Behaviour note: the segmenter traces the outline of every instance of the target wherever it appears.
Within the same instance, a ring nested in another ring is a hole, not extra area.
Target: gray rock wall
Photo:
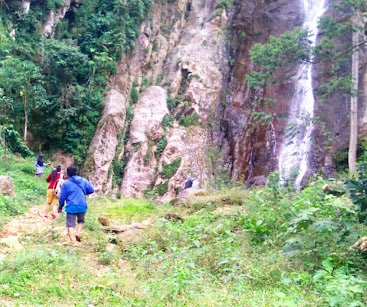
[[[155,4],[150,19],[141,25],[141,34],[137,40],[134,53],[124,58],[119,65],[117,75],[111,79],[110,86],[123,96],[125,108],[129,105],[134,114],[131,122],[125,122],[125,126],[119,131],[115,129],[98,129],[89,151],[84,167],[84,173],[97,188],[97,192],[112,191],[112,182],[108,176],[111,172],[111,160],[127,161],[119,190],[123,195],[137,197],[142,195],[143,191],[149,188],[154,189],[165,184],[168,189],[160,195],[163,199],[173,197],[182,186],[184,179],[189,174],[201,179],[204,184],[208,177],[207,173],[206,150],[214,145],[213,131],[217,121],[217,108],[221,103],[224,96],[223,91],[227,70],[227,62],[225,54],[225,33],[227,19],[225,9],[215,7],[218,1],[186,0],[179,0],[174,4]],[[106,133],[108,139],[112,138],[115,133],[128,134],[128,140],[120,149],[115,141],[107,147],[103,144],[106,137],[101,134]],[[180,163],[172,176],[164,175],[164,169],[179,159]],[[138,103],[132,106],[130,96],[132,90],[138,90],[140,94]],[[160,155],[156,153],[158,142],[164,137],[167,142],[163,151]],[[163,120],[166,115],[171,118],[170,124],[163,127]],[[193,124],[182,124],[182,120],[193,121]],[[100,157],[102,152],[105,160],[102,164]],[[167,104],[176,104],[168,110]],[[103,117],[108,115],[105,110]]]

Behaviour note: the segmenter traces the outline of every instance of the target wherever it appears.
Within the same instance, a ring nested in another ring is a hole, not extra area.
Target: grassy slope
[[[32,227],[21,235],[19,240],[23,247],[21,251],[9,250],[0,268],[0,304],[26,306],[307,306],[351,305],[362,306],[367,299],[363,292],[365,288],[365,256],[349,250],[349,246],[366,232],[366,227],[356,222],[355,213],[347,198],[323,194],[321,190],[322,181],[318,180],[301,193],[286,193],[275,187],[263,190],[228,190],[200,197],[185,205],[155,205],[152,201],[125,199],[118,200],[99,197],[89,199],[90,206],[86,222],[83,242],[76,248],[65,245],[64,216],[53,222],[38,221],[44,228]],[[24,226],[28,216],[17,215],[26,212],[29,207],[38,209],[44,202],[46,183],[35,178],[33,174],[33,161],[12,158],[7,171],[2,164],[1,174],[9,174],[15,181],[17,198],[0,197],[1,217],[4,231],[8,227],[3,221],[14,219]],[[107,215],[115,225],[125,225],[134,222],[148,221],[146,229],[126,232],[119,235],[102,231],[97,219],[101,214]],[[167,213],[179,215],[184,221],[167,221],[164,217]]]

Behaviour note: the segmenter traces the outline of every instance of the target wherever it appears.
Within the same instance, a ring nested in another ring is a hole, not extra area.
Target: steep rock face
[[[124,126],[125,116],[125,99],[123,95],[116,90],[110,90],[105,97],[105,105],[102,116],[94,136],[90,145],[88,154],[82,170],[82,173],[88,177],[93,183],[96,193],[109,193],[111,188],[111,176],[109,176],[108,172],[117,149],[121,132]]]
[[[232,178],[237,179],[242,177],[249,183],[255,183],[257,179],[268,175],[271,171],[278,170],[279,149],[287,129],[285,119],[293,96],[295,79],[286,75],[292,71],[281,71],[278,75],[277,85],[268,86],[263,97],[272,98],[272,104],[254,105],[253,100],[259,94],[251,91],[248,87],[244,77],[252,68],[249,57],[249,52],[254,43],[266,43],[270,35],[278,36],[282,33],[302,24],[304,19],[304,14],[301,1],[289,0],[291,1],[269,1],[265,3],[260,1],[234,1],[233,8],[234,13],[229,25],[232,32],[232,37],[230,41],[230,62],[233,63],[229,79],[227,103],[224,114],[224,125],[225,129],[224,140],[228,140],[228,154],[232,159]],[[349,145],[350,125],[350,97],[338,94],[329,97],[325,102],[321,102],[316,93],[317,86],[328,81],[324,73],[331,69],[328,63],[315,65],[313,72],[313,86],[315,101],[315,114],[314,129],[311,139],[311,147],[309,159],[309,168],[305,178],[316,172],[320,172],[329,178],[335,175],[335,155],[343,149],[346,153]],[[359,87],[362,93],[359,97],[359,135],[361,140],[366,134],[366,107],[365,100],[366,86],[365,51],[361,50],[359,55],[360,61],[360,78]],[[272,116],[271,121],[266,123],[255,121],[253,115],[261,113]],[[333,10],[330,6],[325,15],[334,15]],[[343,44],[352,44],[345,41],[338,41]]]
[[[102,119],[91,146],[84,169],[99,192],[118,190],[127,196],[141,196],[144,190],[151,189],[160,195],[163,201],[173,198],[183,186],[184,178],[188,175],[198,178],[202,185],[214,180],[219,166],[228,169],[233,180],[242,180],[249,184],[264,184],[267,174],[278,169],[278,156],[284,133],[286,118],[294,92],[294,71],[285,69],[278,73],[278,83],[267,87],[265,92],[259,93],[249,89],[245,76],[252,68],[249,52],[254,43],[266,43],[270,35],[277,36],[302,24],[304,19],[303,6],[299,0],[253,1],[234,0],[230,16],[217,0],[179,0],[172,4],[155,4],[149,19],[141,25],[141,34],[137,40],[134,53],[123,58],[119,64],[117,74],[111,78],[109,86],[118,93],[121,112],[128,108],[133,116],[123,123],[125,116],[118,115],[119,123],[104,126]],[[345,113],[349,111],[347,98],[333,97],[337,106],[330,111],[330,106],[317,104],[315,112],[323,124],[316,127],[313,137],[311,172],[333,168],[332,156],[337,151],[347,147],[349,134],[347,126],[349,121]],[[117,161],[124,168],[123,175],[114,172],[111,167],[111,160]],[[362,104],[360,117],[361,131],[365,129],[366,111]],[[325,130],[330,132],[330,148],[323,147]],[[134,105],[131,98],[133,91],[140,93],[139,101]],[[272,99],[271,103],[265,99],[259,104],[254,102],[257,95]],[[361,89],[366,87],[366,78],[361,78]],[[315,83],[324,82],[316,72]],[[112,179],[118,177],[121,182],[117,187]],[[119,135],[125,135],[127,141],[123,145]],[[106,138],[112,140],[105,146]]]
[[[61,19],[63,19],[70,6],[71,0],[65,0],[63,4],[64,6],[60,8],[55,12],[50,10],[47,21],[42,25],[42,33],[44,37],[50,37],[54,35],[54,31],[57,24]]]
[[[130,130],[129,141],[126,147],[126,154],[129,160],[125,169],[121,190],[124,195],[130,197],[138,197],[142,196],[142,192],[148,188],[154,177],[154,169],[155,165],[153,144],[160,140],[163,133],[162,123],[164,116],[168,115],[168,110],[166,102],[166,91],[162,88],[154,85],[143,92],[134,110],[135,111]]]
[[[125,196],[141,196],[143,191],[149,188],[156,189],[163,198],[173,197],[181,188],[185,177],[189,173],[205,182],[208,176],[205,150],[213,145],[213,127],[216,127],[216,111],[223,97],[223,86],[227,69],[226,65],[224,32],[226,20],[225,10],[215,7],[218,1],[186,0],[179,0],[174,4],[155,4],[150,19],[141,26],[141,34],[138,39],[133,55],[127,56],[119,63],[117,75],[112,78],[110,86],[123,94],[127,102],[133,90],[141,92],[137,104],[128,106],[133,110],[134,115],[131,123],[127,122],[121,133],[129,132],[128,142],[116,153],[113,149],[109,159],[114,155],[119,162],[127,161],[120,190]],[[91,170],[88,176],[93,184],[111,185],[107,178],[99,175],[99,167],[86,163]],[[166,140],[163,150],[157,154],[158,141]],[[163,125],[165,115],[168,124]],[[95,138],[101,133],[97,130]],[[86,161],[91,161],[90,156]],[[89,149],[90,154],[94,151]]]
[[[315,116],[316,118],[314,138],[311,154],[310,173],[320,172],[327,177],[335,177],[336,169],[335,161],[339,162],[346,163],[349,145],[350,131],[350,106],[351,96],[339,93],[331,95],[323,102],[318,98],[316,92],[318,86],[330,81],[328,78],[328,72],[333,68],[331,63],[318,63],[314,71],[314,91],[316,99],[315,110]],[[366,85],[366,49],[363,45],[359,51],[359,82],[358,86],[359,90],[358,99],[358,137],[359,141],[365,139],[367,130],[366,95],[367,86]],[[334,43],[348,46],[347,49],[352,45],[352,34],[350,31],[350,36],[336,39]],[[349,63],[344,63],[344,73],[348,74],[352,72],[352,57],[351,55]],[[325,14],[329,16],[335,15],[333,8],[330,4]],[[361,32],[361,39],[366,40],[365,34]]]
[[[224,114],[223,124],[225,132],[224,139],[228,141],[229,147],[228,155],[232,157],[232,178],[237,180],[241,178],[249,183],[254,183],[259,176],[264,176],[277,169],[277,156],[279,152],[285,121],[279,115],[288,112],[293,90],[292,80],[283,77],[289,72],[285,71],[279,74],[279,84],[267,87],[264,97],[272,97],[272,103],[259,105],[254,103],[255,93],[249,90],[245,76],[252,69],[249,52],[254,43],[266,43],[270,35],[277,36],[284,32],[302,24],[303,16],[303,10],[298,0],[283,1],[269,1],[265,2],[256,0],[247,2],[239,1],[234,1],[233,8],[233,14],[230,25],[231,32],[230,49],[231,62],[232,66],[229,79],[227,103]],[[271,115],[271,121],[262,121],[261,118],[265,115]],[[264,113],[259,120],[254,120],[254,115]]]
[[[198,117],[199,125],[194,125],[184,129],[185,133],[182,133],[182,128],[176,128],[170,131],[166,149],[159,164],[159,170],[168,164],[167,157],[173,152],[172,159],[181,158],[181,164],[175,176],[168,181],[168,191],[165,196],[172,197],[182,186],[185,177],[189,174],[199,179],[202,185],[207,183],[212,171],[207,160],[207,152],[209,148],[217,147],[215,134],[219,115],[217,111],[224,97],[223,88],[227,72],[227,61],[224,47],[225,43],[224,31],[227,18],[225,12],[222,8],[216,9],[217,1],[193,1],[188,3],[185,26],[182,30],[179,42],[168,57],[164,66],[164,80],[169,80],[172,99],[183,102],[170,111],[181,124],[184,119]],[[163,182],[164,178],[158,176],[156,184]]]
[[[313,76],[315,97],[316,101],[315,106],[315,115],[318,119],[315,127],[314,140],[311,153],[310,173],[319,171],[329,177],[335,176],[335,165],[333,158],[337,152],[348,149],[349,143],[350,107],[349,109],[350,98],[339,94],[333,95],[322,103],[316,95],[316,87],[329,81],[326,72],[333,68],[329,63],[321,63],[316,65]],[[333,10],[329,7],[325,14],[331,16],[333,15]],[[344,42],[337,40],[337,43],[343,43],[352,44],[352,41]]]

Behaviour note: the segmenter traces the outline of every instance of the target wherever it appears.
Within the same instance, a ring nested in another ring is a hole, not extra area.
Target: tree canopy
[[[63,0],[32,1],[28,12],[24,11],[23,3],[13,0],[0,5],[0,78],[0,89],[2,105],[0,109],[1,125],[12,125],[14,131],[23,134],[23,139],[27,138],[27,128],[33,137],[33,141],[29,145],[32,150],[44,149],[51,150],[61,149],[83,159],[98,122],[109,77],[116,72],[117,61],[127,52],[133,49],[139,30],[139,26],[151,7],[152,0],[111,1],[105,0],[100,1],[92,0],[72,3],[64,19],[58,23],[53,37],[42,37],[41,25],[46,21],[51,10],[56,11],[64,5]]]

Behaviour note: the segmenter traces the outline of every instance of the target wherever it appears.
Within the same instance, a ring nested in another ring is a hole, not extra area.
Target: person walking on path
[[[69,238],[73,245],[76,241],[81,242],[81,235],[80,235],[84,225],[85,217],[87,210],[87,206],[86,195],[94,193],[94,189],[87,179],[77,175],[77,170],[76,166],[72,165],[67,168],[67,175],[69,178],[65,180],[61,188],[61,192],[59,198],[58,213],[61,213],[65,203],[66,202],[65,210],[66,214],[66,226]],[[77,220],[77,226],[75,222],[76,222]]]
[[[35,164],[36,169],[35,173],[38,178],[40,178],[44,171],[45,167],[50,165],[52,163],[45,163],[42,155],[39,155]]]
[[[48,219],[48,215],[50,211],[51,206],[52,206],[52,210],[51,219],[55,219],[57,216],[58,203],[58,198],[54,193],[54,188],[55,190],[57,184],[60,179],[63,179],[63,175],[61,172],[61,166],[59,165],[58,164],[48,176],[45,181],[49,183],[47,190],[47,202],[45,208],[45,213],[44,218]]]

